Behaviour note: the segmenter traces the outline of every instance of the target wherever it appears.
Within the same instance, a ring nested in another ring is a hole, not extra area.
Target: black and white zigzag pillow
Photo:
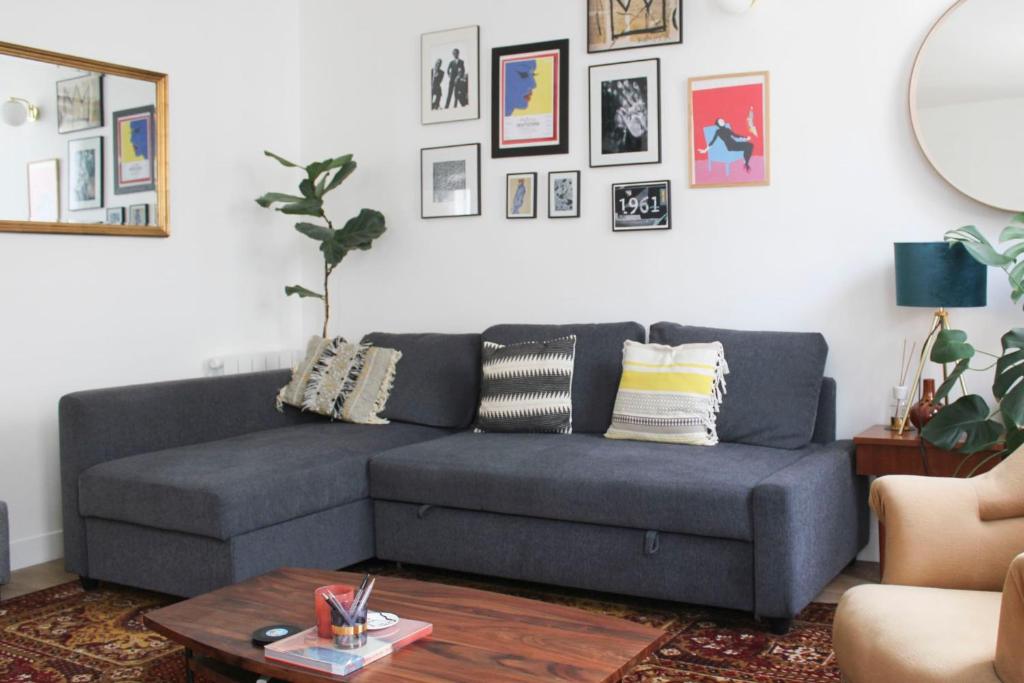
[[[568,434],[572,432],[572,398],[571,393],[576,337],[570,336],[543,342],[526,342],[504,346],[490,342],[483,342],[481,395],[475,428],[479,432],[532,432]]]

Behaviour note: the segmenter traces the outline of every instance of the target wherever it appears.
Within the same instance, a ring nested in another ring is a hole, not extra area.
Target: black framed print
[[[479,25],[421,34],[421,118],[423,125],[480,118],[479,87]]]
[[[564,171],[548,172],[548,218],[578,218],[580,214],[580,199],[581,195],[580,180],[580,171]]]
[[[671,217],[670,180],[612,184],[612,201],[613,231],[663,230],[671,228]]]
[[[455,217],[480,215],[480,143],[474,143],[421,149],[421,218]]]
[[[682,22],[683,0],[587,0],[587,19],[588,53],[682,43]]]
[[[506,218],[511,219],[530,218],[537,218],[537,172],[524,172],[507,174],[506,187]]]
[[[144,226],[149,224],[149,204],[135,204],[129,206],[127,222],[130,225],[135,225]]]
[[[68,178],[69,210],[74,211],[88,209],[102,208],[104,204],[103,179],[103,137],[98,137],[72,139],[68,141]]]
[[[494,158],[568,153],[569,89],[569,39],[495,48],[492,49],[492,109],[491,113],[492,143],[491,156]]]
[[[105,223],[113,225],[121,225],[125,224],[125,209],[122,205],[121,207],[110,207],[105,210],[106,214]]]
[[[660,59],[651,59],[590,66],[589,73],[590,167],[661,163],[660,100]]]
[[[57,122],[57,132],[62,134],[103,127],[103,74],[91,73],[59,81],[56,84]]]

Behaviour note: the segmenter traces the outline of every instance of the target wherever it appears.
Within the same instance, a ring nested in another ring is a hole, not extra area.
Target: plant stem
[[[334,268],[325,261],[324,278],[324,285],[323,289],[324,295],[324,319],[322,337],[326,338],[328,333],[328,327],[330,312],[330,303],[329,278]],[[333,229],[333,223],[321,211],[321,215],[326,222],[329,228]]]

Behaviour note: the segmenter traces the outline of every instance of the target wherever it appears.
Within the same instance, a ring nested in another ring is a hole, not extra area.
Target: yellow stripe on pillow
[[[678,392],[710,395],[714,379],[712,375],[703,375],[692,373],[670,372],[640,372],[624,370],[620,382],[620,389],[639,391],[659,391]]]

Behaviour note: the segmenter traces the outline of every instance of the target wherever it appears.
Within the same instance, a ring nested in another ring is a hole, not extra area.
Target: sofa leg
[[[99,585],[99,581],[85,576],[80,576],[79,579],[80,584],[83,590],[88,592],[96,589]]]
[[[787,635],[792,626],[793,618],[766,618],[766,622],[770,632],[776,635]]]

